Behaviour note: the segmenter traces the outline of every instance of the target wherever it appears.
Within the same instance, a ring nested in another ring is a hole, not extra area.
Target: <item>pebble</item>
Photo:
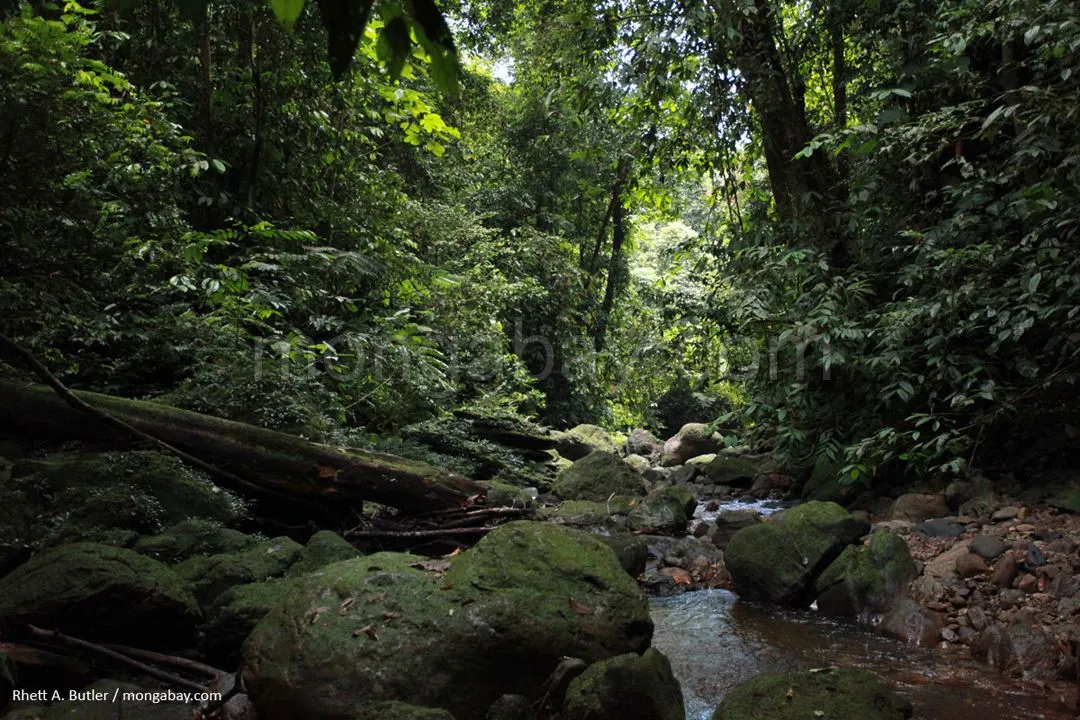
[[[1008,548],[1007,544],[1000,538],[992,535],[983,534],[973,538],[969,546],[970,551],[980,556],[988,561],[992,561],[1004,553]]]
[[[1009,553],[1001,557],[995,565],[989,579],[992,584],[1001,587],[1006,588],[1011,586],[1018,570],[1016,558],[1013,554]]]
[[[991,516],[991,520],[996,522],[1014,519],[1020,514],[1020,508],[1016,506],[1006,506],[994,512]]]
[[[1027,593],[1034,593],[1038,587],[1038,582],[1035,576],[1030,574],[1024,574],[1020,579],[1017,588],[1021,591]]]
[[[972,552],[969,552],[957,558],[956,563],[956,572],[962,578],[969,578],[987,572],[989,568],[984,558],[979,555]]]
[[[941,638],[946,641],[952,643],[958,642],[960,638],[957,632],[950,628],[947,627],[941,630]]]
[[[1000,592],[998,596],[999,607],[1006,610],[1014,607],[1018,605],[1023,601],[1025,595],[1021,590],[1005,589]]]
[[[972,628],[976,631],[982,631],[987,625],[987,619],[985,613],[981,607],[969,607],[968,609],[967,618],[970,623]]]

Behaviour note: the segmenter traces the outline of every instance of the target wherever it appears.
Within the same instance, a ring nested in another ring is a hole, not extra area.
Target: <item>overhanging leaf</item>
[[[333,76],[338,80],[347,73],[366,26],[372,5],[372,0],[317,0],[321,18],[328,33],[328,59]]]
[[[412,48],[412,44],[408,24],[405,18],[399,14],[386,21],[378,40],[377,51],[379,59],[386,64],[390,77],[395,80],[400,76]]]
[[[278,20],[287,30],[291,32],[303,9],[306,0],[270,0],[270,6],[273,13]]]

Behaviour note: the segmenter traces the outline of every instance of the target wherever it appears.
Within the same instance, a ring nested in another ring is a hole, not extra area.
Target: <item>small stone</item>
[[[965,598],[958,595],[951,597],[950,602],[952,606],[959,608],[964,606],[968,603]]]
[[[1054,598],[1059,599],[1071,598],[1080,592],[1080,583],[1073,575],[1062,572],[1052,579],[1049,586],[1049,592]]]
[[[1074,597],[1070,597],[1060,601],[1058,605],[1058,616],[1062,619],[1066,619],[1080,611],[1080,598]]]
[[[1019,524],[1015,525],[1013,529],[1017,532],[1027,534],[1033,533],[1036,529],[1034,525],[1028,524]]]
[[[979,535],[971,540],[969,547],[970,551],[982,557],[988,561],[992,561],[1004,553],[1009,548],[1001,538],[990,535]]]
[[[1005,589],[1000,592],[998,596],[999,607],[1005,610],[1015,607],[1023,601],[1025,595],[1021,590]]]
[[[981,607],[968,607],[967,617],[972,627],[975,631],[982,631],[987,625],[987,619],[985,613]]]
[[[941,638],[947,642],[954,643],[959,641],[959,636],[956,631],[947,627],[941,630]]]
[[[961,627],[958,632],[959,640],[962,644],[970,646],[974,641],[977,633],[972,629],[968,627]]]
[[[945,602],[936,601],[932,602],[926,603],[927,608],[936,612],[944,612],[950,609],[950,605]]]
[[[1028,574],[1024,574],[1019,581],[1017,587],[1020,591],[1027,593],[1032,593],[1036,591],[1038,587],[1038,580],[1034,575]]]
[[[948,518],[936,518],[920,523],[914,527],[914,531],[927,537],[936,538],[940,537],[947,538],[956,538],[961,536],[965,530],[964,526],[957,523]]]
[[[956,559],[956,572],[962,578],[972,577],[986,572],[989,568],[984,558],[979,555],[972,552],[969,552]]]
[[[1025,568],[1030,571],[1046,564],[1046,560],[1045,556],[1039,547],[1033,542],[1028,545],[1024,563]]]
[[[995,565],[989,579],[992,584],[1003,588],[1007,588],[1011,586],[1018,570],[1016,558],[1013,554],[1007,553],[1000,558]]]
[[[997,522],[1014,519],[1017,518],[1020,512],[1020,508],[1016,506],[1006,506],[994,512],[991,516],[991,520]]]

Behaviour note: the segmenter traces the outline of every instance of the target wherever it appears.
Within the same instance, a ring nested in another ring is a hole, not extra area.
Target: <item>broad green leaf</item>
[[[288,31],[292,31],[303,10],[305,0],[270,0],[270,6],[274,15],[277,19]]]

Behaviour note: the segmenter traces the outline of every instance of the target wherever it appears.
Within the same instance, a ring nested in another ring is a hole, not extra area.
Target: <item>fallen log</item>
[[[315,443],[292,435],[154,403],[75,390],[74,396],[147,434],[220,467],[261,488],[322,502],[329,501],[345,504],[368,500],[410,512],[423,512],[466,505],[470,498],[483,492],[481,486],[471,480],[430,465],[390,455]],[[122,439],[121,432],[73,408],[47,386],[0,380],[0,428],[12,434],[94,440]]]

